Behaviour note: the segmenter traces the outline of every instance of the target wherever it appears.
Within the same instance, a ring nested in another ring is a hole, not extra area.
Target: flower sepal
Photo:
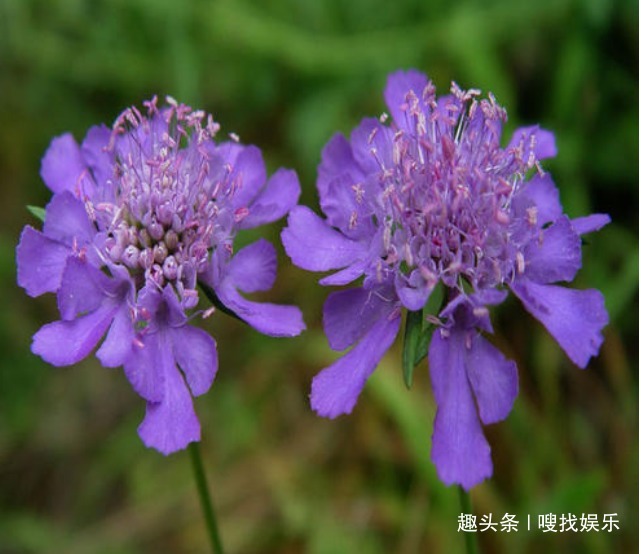
[[[37,206],[27,205],[26,207],[29,212],[39,220],[43,223],[45,222],[46,211],[45,208],[44,208]]]
[[[402,357],[403,377],[406,387],[410,390],[413,380],[413,375],[415,368],[427,355],[429,344],[433,333],[436,328],[433,314],[437,314],[441,311],[444,297],[443,285],[439,283],[432,291],[425,305],[421,310],[407,311],[405,326]]]

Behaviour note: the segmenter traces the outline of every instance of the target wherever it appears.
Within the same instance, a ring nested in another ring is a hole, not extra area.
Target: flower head
[[[334,136],[323,150],[317,184],[324,220],[303,206],[293,209],[282,237],[287,252],[297,266],[316,271],[339,270],[321,279],[324,285],[344,285],[362,277],[361,287],[330,294],[324,308],[324,324],[331,348],[342,350],[355,344],[352,350],[318,375],[312,385],[311,406],[321,415],[332,417],[351,411],[365,382],[399,332],[402,309],[422,312],[437,285],[445,289],[445,304],[435,313],[422,315],[436,328],[429,346],[428,358],[437,407],[432,455],[442,481],[470,487],[492,474],[490,450],[480,426],[506,418],[518,393],[516,364],[507,360],[483,335],[492,332],[488,306],[501,303],[511,289],[546,327],[576,364],[583,368],[598,351],[607,317],[601,293],[593,290],[578,291],[551,284],[573,279],[581,264],[580,234],[596,230],[610,221],[608,216],[599,214],[573,220],[564,215],[554,184],[539,162],[557,154],[553,134],[536,126],[518,129],[505,147],[501,141],[506,112],[491,95],[484,99],[477,90],[465,91],[453,84],[449,95],[437,97],[434,85],[417,70],[390,74],[384,94],[392,118],[364,119],[347,140],[341,133]]]
[[[18,281],[32,297],[47,292],[57,292],[61,320],[45,325],[34,337],[32,350],[54,365],[70,365],[87,356],[104,337],[96,355],[108,368],[122,365],[135,390],[147,401],[147,415],[138,431],[146,444],[168,454],[201,437],[191,397],[208,391],[217,370],[216,342],[205,331],[190,326],[188,314],[199,302],[199,284],[217,305],[265,333],[276,336],[296,336],[304,327],[300,311],[296,307],[250,302],[238,293],[270,289],[276,276],[276,253],[264,239],[234,252],[234,239],[238,231],[280,219],[296,203],[300,190],[295,172],[280,169],[267,182],[261,152],[254,146],[243,146],[234,141],[218,143],[214,140],[219,128],[212,117],[168,98],[164,108],[154,99],[145,103],[145,114],[133,107],[122,112],[110,130],[103,125],[91,129],[80,147],[69,133],[53,140],[43,160],[41,175],[54,194],[47,208],[42,232],[26,226],[17,249]]]

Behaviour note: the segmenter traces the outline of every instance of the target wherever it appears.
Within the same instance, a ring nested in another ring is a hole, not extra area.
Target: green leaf
[[[430,295],[426,304],[423,309],[426,315],[430,315],[437,316],[439,312],[443,309],[443,305],[445,298],[445,288],[443,284],[439,282],[432,291]]]
[[[45,209],[37,206],[26,205],[29,212],[37,218],[44,223],[45,219],[46,212]]]
[[[440,312],[444,297],[444,287],[439,282],[432,292],[426,304],[422,310],[412,311],[407,311],[402,358],[403,373],[404,381],[408,389],[411,388],[414,369],[427,355],[430,340],[435,329],[435,325],[428,323],[425,318],[426,314],[435,315]]]
[[[423,310],[416,311],[407,311],[406,319],[402,357],[403,375],[405,383],[408,389],[411,387],[417,354],[421,343],[421,337],[423,334]]]

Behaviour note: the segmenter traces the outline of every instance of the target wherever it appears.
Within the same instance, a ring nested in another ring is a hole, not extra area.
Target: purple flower
[[[218,307],[235,315],[261,332],[273,336],[293,336],[305,329],[301,314],[297,307],[251,302],[239,293],[270,289],[276,277],[276,254],[273,246],[263,239],[234,252],[234,239],[238,230],[253,228],[282,218],[296,203],[301,189],[294,171],[280,169],[268,181],[260,149],[231,142],[215,143],[218,126],[210,117],[168,98],[166,107],[159,108],[156,99],[145,103],[146,115],[133,107],[120,114],[111,130],[104,126],[92,127],[80,147],[69,133],[54,139],[43,159],[41,176],[54,195],[47,208],[42,232],[26,226],[17,249],[18,283],[32,296],[56,292],[61,320],[43,326],[33,337],[32,351],[56,367],[73,364],[89,355],[102,341],[95,354],[105,367],[122,366],[135,391],[147,401],[147,413],[138,431],[144,443],[167,455],[200,438],[200,428],[191,399],[209,390],[217,370],[216,342],[204,331],[189,325],[190,313],[210,314],[212,310],[193,312],[199,301],[199,284]]]
[[[492,474],[490,450],[480,425],[501,421],[510,412],[518,391],[517,368],[485,338],[492,330],[487,306],[501,303],[511,289],[529,311],[544,324],[575,364],[584,368],[603,342],[601,331],[608,321],[602,296],[597,290],[574,290],[553,283],[571,281],[581,266],[581,234],[597,230],[610,220],[602,214],[571,220],[563,213],[554,184],[539,162],[557,153],[553,134],[536,126],[518,129],[504,148],[500,139],[507,112],[492,98],[482,99],[478,90],[463,91],[453,83],[450,95],[437,97],[432,83],[423,74],[412,70],[390,74],[384,94],[392,118],[364,119],[348,139],[337,133],[324,148],[316,182],[325,219],[303,206],[292,209],[282,236],[286,251],[296,265],[314,271],[338,270],[320,280],[323,285],[345,285],[363,277],[361,286],[329,294],[324,307],[324,329],[333,350],[354,347],[313,379],[311,405],[318,414],[331,418],[351,412],[366,381],[397,336],[403,308],[422,314],[423,322],[435,328],[427,353],[437,410],[433,436],[432,458],[443,483],[459,483],[467,490]],[[423,311],[436,287],[444,290],[444,304],[432,314]]]

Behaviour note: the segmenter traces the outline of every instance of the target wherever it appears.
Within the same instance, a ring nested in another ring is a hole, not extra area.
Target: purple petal
[[[418,271],[412,273],[409,279],[397,273],[395,279],[395,289],[402,304],[408,309],[412,311],[416,311],[422,309],[426,303],[434,287],[428,287],[425,281],[420,275]]]
[[[30,296],[35,297],[47,292],[54,292],[59,288],[64,268],[68,257],[71,253],[71,249],[57,241],[51,239],[29,226],[26,226],[21,234],[20,241],[16,250],[17,278],[18,284],[25,289]]]
[[[64,270],[58,295],[58,306],[62,319],[69,320],[76,318],[79,314],[93,311],[99,307],[106,298],[106,292],[109,288],[109,278],[101,271],[77,257],[70,256]]]
[[[55,193],[66,191],[77,191],[80,184],[80,179],[87,169],[78,144],[69,132],[53,139],[42,160],[41,167],[41,176],[46,185]]]
[[[143,336],[141,342],[134,344],[124,362],[123,368],[126,376],[136,393],[149,402],[161,402],[165,394],[165,374],[163,370],[163,360],[160,352],[166,339],[155,332]]]
[[[470,294],[458,294],[446,304],[439,314],[440,318],[446,318],[461,328],[470,329],[474,328],[481,329],[489,333],[493,332],[492,325],[489,316],[489,312],[484,308],[489,305],[497,305],[503,302],[508,295],[507,290],[486,289]]]
[[[259,240],[241,249],[234,255],[227,267],[227,274],[237,288],[246,293],[269,290],[273,286],[277,270],[277,259],[276,252],[272,244],[263,239]]]
[[[112,305],[104,305],[95,311],[71,321],[58,321],[45,325],[34,335],[32,345],[32,352],[40,356],[49,363],[55,366],[63,366],[75,364],[90,354],[109,326],[116,310]]]
[[[181,304],[172,285],[167,284],[162,291],[162,301],[156,304],[155,323],[159,328],[167,326],[173,328],[181,327],[187,323],[188,319],[185,313],[185,309]]]
[[[580,235],[586,234],[597,231],[609,223],[611,220],[610,216],[606,214],[592,214],[587,216],[576,218],[570,221],[575,232]]]
[[[300,193],[300,187],[297,175],[295,171],[281,168],[274,173],[267,183],[265,187],[249,207],[249,214],[240,221],[239,228],[247,229],[275,221],[283,217],[297,204]]]
[[[43,227],[44,234],[50,237],[70,246],[76,244],[80,246],[90,242],[97,231],[88,217],[84,204],[69,192],[54,195],[46,209],[46,218]]]
[[[122,303],[115,315],[105,339],[95,355],[105,367],[117,367],[124,364],[127,359],[131,354],[134,344],[135,333],[129,307],[126,303]]]
[[[321,271],[342,268],[352,264],[356,260],[365,253],[365,247],[359,243],[351,240],[333,229],[323,220],[308,208],[303,206],[297,206],[289,214],[287,227],[283,230],[281,236],[284,247],[294,264],[304,269],[315,271]]]
[[[511,410],[518,393],[518,373],[516,364],[512,361],[506,359],[500,351],[479,334],[472,341],[471,347],[466,353],[465,363],[467,370],[467,375],[475,396],[481,421],[485,424],[491,424],[505,419]]]
[[[554,134],[550,131],[541,128],[537,125],[523,127],[516,129],[508,145],[507,150],[518,147],[523,140],[524,152],[524,159],[527,160],[528,154],[531,149],[532,140],[534,140],[534,146],[533,151],[536,158],[540,160],[556,156],[557,151]]]
[[[232,166],[232,171],[230,178],[233,184],[234,191],[231,199],[234,207],[237,208],[248,207],[265,183],[266,179],[265,165],[263,159],[260,149],[254,146],[244,146],[234,145],[230,148],[226,148],[225,144],[220,146],[219,151],[231,154],[231,159],[227,159]]]
[[[332,197],[328,193],[328,184],[337,177],[343,175],[347,177],[353,184],[361,181],[366,177],[354,158],[350,144],[344,136],[340,133],[336,133],[324,147],[321,154],[321,162],[318,168],[317,188],[319,192],[321,207],[326,201],[331,201]],[[329,214],[323,206],[323,211],[329,216]]]
[[[120,133],[114,133],[114,138],[113,142],[114,146],[112,150],[115,158],[122,159],[126,159],[127,155],[132,152],[132,141],[139,145],[144,152],[150,152],[158,142],[158,138],[163,136],[166,133],[170,133],[169,124],[167,121],[167,111],[163,109],[158,112],[152,117],[149,118],[145,124],[130,127],[128,132]]]
[[[192,394],[196,396],[203,394],[208,391],[215,377],[218,367],[216,344],[215,340],[204,330],[185,325],[171,330],[171,335],[173,346],[173,353],[176,361],[184,374]]]
[[[145,446],[153,448],[166,455],[185,448],[189,443],[200,440],[200,426],[193,406],[193,402],[186,385],[175,363],[168,344],[160,342],[157,359],[160,365],[158,369],[163,374],[164,394],[161,402],[148,402],[145,418],[137,430]]]
[[[320,416],[334,418],[342,414],[347,414],[351,412],[365,383],[395,339],[398,333],[400,325],[400,317],[389,318],[383,317],[375,323],[356,346],[345,355],[323,370],[313,379],[311,397],[311,406]]]
[[[507,298],[508,294],[507,290],[487,289],[483,289],[467,296],[475,306],[496,305],[500,304]]]
[[[319,283],[324,286],[328,286],[332,285],[337,286],[341,286],[352,282],[363,274],[367,266],[367,261],[359,260],[353,264],[331,275],[325,277],[319,280]]]
[[[535,237],[526,247],[524,252],[526,268],[525,273],[529,279],[543,284],[559,281],[571,281],[581,267],[581,240],[567,217],[563,216],[549,227],[542,231],[542,241]]]
[[[223,282],[222,286],[215,287],[215,292],[222,303],[242,319],[261,333],[271,336],[295,336],[301,333],[305,328],[300,310],[294,306],[278,305],[267,303],[259,303],[250,301],[242,297],[229,282]]]
[[[172,285],[168,284],[160,292],[154,284],[150,284],[143,287],[138,294],[137,299],[137,307],[139,311],[146,311],[149,315],[148,324],[144,332],[148,334],[155,334],[169,328],[181,327],[187,323],[188,319]]]
[[[522,206],[523,211],[530,204],[536,206],[537,224],[540,228],[545,224],[557,220],[563,215],[563,211],[559,197],[559,192],[548,173],[542,176],[536,175],[526,183],[524,187],[515,197],[515,201],[516,205]]]
[[[335,350],[344,350],[366,334],[378,320],[388,317],[398,303],[385,300],[386,296],[394,298],[389,287],[384,289],[374,290],[359,288],[354,288],[331,293],[326,299],[323,310],[323,326],[331,348]]]
[[[91,171],[97,183],[101,185],[113,177],[114,166],[111,154],[105,150],[110,141],[111,137],[111,132],[109,128],[104,125],[98,125],[90,128],[83,141],[81,147],[81,152],[85,162]]]
[[[436,467],[439,478],[447,485],[459,484],[468,490],[485,479],[491,476],[493,470],[489,445],[483,434],[473,397],[465,365],[466,348],[464,332],[455,331],[447,339],[438,331],[433,334],[428,354],[430,373],[437,409],[433,432],[431,457]]]
[[[601,330],[609,321],[602,294],[596,290],[575,290],[559,286],[538,284],[526,279],[519,279],[511,285],[512,290],[520,299],[526,309],[544,325],[574,363],[581,368],[585,368],[590,358],[596,356],[603,341]]]
[[[407,115],[408,101],[407,95],[411,90],[419,100],[419,104],[424,114],[429,114],[430,110],[423,101],[423,94],[428,82],[427,78],[422,72],[411,69],[406,71],[400,70],[393,73],[388,76],[387,82],[384,93],[386,103],[396,124],[401,128],[410,131],[414,130],[414,126],[407,119],[412,117]]]
[[[393,166],[392,151],[393,153],[393,131],[387,126],[382,125],[377,119],[370,118],[366,118],[355,128],[350,137],[350,141],[354,155],[356,161],[366,174],[378,173],[382,170],[382,166],[388,168]]]
[[[370,236],[376,231],[371,216],[371,211],[364,199],[363,188],[357,181],[353,181],[349,175],[344,174],[327,183],[325,195],[321,196],[320,204],[322,211],[327,215],[327,221],[330,225],[339,229],[349,238],[358,239]]]
[[[236,165],[236,161],[242,152],[248,147],[237,142],[228,141],[216,144],[207,142],[204,147],[208,149],[210,155],[220,159],[221,165],[228,164],[234,169]],[[262,182],[264,184],[264,178]]]

